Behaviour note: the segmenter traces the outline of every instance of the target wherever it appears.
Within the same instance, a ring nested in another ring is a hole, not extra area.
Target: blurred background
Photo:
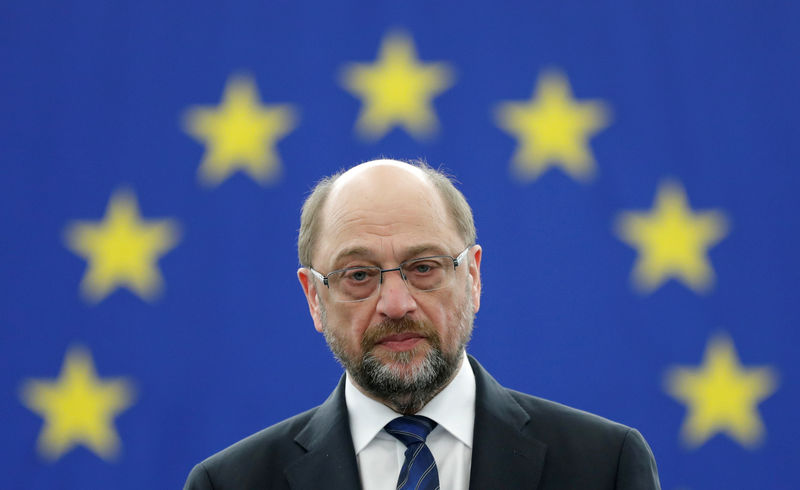
[[[473,208],[484,256],[482,306],[469,350],[502,384],[638,427],[653,447],[664,489],[798,489],[798,282],[800,274],[798,247],[798,13],[792,2],[324,2],[100,2],[48,2],[4,1],[0,7],[1,262],[0,407],[4,423],[0,462],[4,489],[180,488],[192,465],[245,436],[324,401],[342,372],[312,324],[295,275],[299,208],[312,185],[323,176],[374,157],[420,158],[453,174]]]

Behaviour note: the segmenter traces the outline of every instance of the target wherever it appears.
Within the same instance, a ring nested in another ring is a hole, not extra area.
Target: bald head
[[[406,178],[412,181],[415,179],[420,183],[429,183],[425,173],[420,167],[401,161],[389,159],[378,159],[359,164],[342,173],[336,180],[334,188],[340,188],[354,182],[364,182],[372,178],[379,178],[387,176],[395,176],[398,178]]]
[[[325,234],[334,230],[348,219],[343,210],[364,209],[378,216],[384,211],[395,210],[409,203],[423,204],[429,207],[433,219],[441,219],[443,226],[450,227],[468,244],[476,243],[476,234],[471,210],[462,194],[456,189],[448,176],[420,161],[408,163],[395,160],[373,160],[322,179],[316,186],[304,204],[301,216],[301,225],[298,240],[298,255],[301,265],[309,266],[313,264],[318,235],[325,229]]]

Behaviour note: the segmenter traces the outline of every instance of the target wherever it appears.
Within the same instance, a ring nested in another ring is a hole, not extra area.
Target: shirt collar
[[[451,382],[426,405],[418,414],[428,417],[435,421],[452,435],[471,448],[473,437],[475,405],[475,377],[467,358],[463,354],[460,368]],[[381,403],[366,396],[354,385],[348,372],[346,376],[345,397],[348,410],[351,432],[356,454],[365,448],[387,423],[401,415]]]

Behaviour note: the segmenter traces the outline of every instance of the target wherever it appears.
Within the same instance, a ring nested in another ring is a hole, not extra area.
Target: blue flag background
[[[194,463],[253,432],[324,401],[342,372],[313,326],[297,281],[296,237],[301,203],[316,180],[343,167],[378,157],[422,158],[453,173],[474,210],[483,257],[484,297],[469,350],[504,385],[575,406],[639,428],[653,447],[664,489],[798,489],[798,307],[800,198],[798,194],[798,6],[788,2],[682,3],[634,2],[285,2],[7,2],[0,5],[0,110],[2,260],[0,407],[4,424],[0,464],[4,488],[178,488]]]

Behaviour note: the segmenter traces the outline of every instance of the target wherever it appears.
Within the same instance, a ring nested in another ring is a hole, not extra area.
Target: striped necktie
[[[403,416],[393,420],[385,426],[385,430],[406,445],[405,458],[397,483],[397,490],[439,490],[439,479],[435,461],[431,452],[425,442],[428,435],[437,425],[433,420],[422,416]]]

